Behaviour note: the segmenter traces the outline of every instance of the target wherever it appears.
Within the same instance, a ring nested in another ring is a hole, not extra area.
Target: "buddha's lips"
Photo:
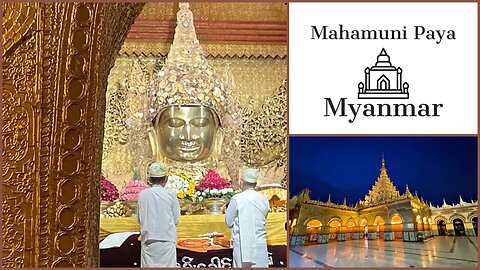
[[[197,151],[200,147],[196,146],[184,146],[180,147],[180,150],[183,152],[193,152]]]
[[[179,146],[179,150],[183,152],[194,152],[201,148],[200,147],[195,140],[191,141],[183,140],[182,142],[181,140],[181,145]]]

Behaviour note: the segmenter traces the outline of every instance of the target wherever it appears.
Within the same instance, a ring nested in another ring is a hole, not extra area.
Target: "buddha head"
[[[153,128],[150,137],[154,154],[172,160],[183,162],[196,162],[205,160],[211,157],[217,149],[220,135],[219,133],[220,123],[218,115],[212,108],[202,105],[169,105],[159,112],[152,122]]]
[[[227,65],[223,76],[219,76],[212,66],[208,62],[197,38],[194,25],[193,16],[188,3],[180,3],[173,42],[165,62],[160,69],[155,69],[151,79],[146,83],[142,84],[148,91],[151,98],[147,118],[150,123],[149,136],[153,151],[154,158],[158,161],[167,159],[180,162],[197,163],[211,163],[215,166],[219,162],[226,163],[231,175],[237,175],[239,165],[234,162],[239,162],[241,150],[239,146],[242,125],[239,101],[233,98],[231,94],[234,87],[233,75]]]

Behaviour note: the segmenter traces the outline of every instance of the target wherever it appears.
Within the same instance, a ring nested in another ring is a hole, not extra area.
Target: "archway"
[[[306,230],[307,240],[305,241],[312,243],[313,243],[317,242],[319,234],[320,234],[322,227],[322,222],[316,219],[314,219],[309,221],[306,224],[307,228]]]
[[[465,229],[463,220],[459,219],[454,219],[453,221],[453,225],[456,237],[457,236],[465,236]]]
[[[356,225],[354,221],[352,220],[348,220],[346,226],[346,234],[347,232],[346,239],[348,240],[352,239],[353,235],[353,233],[356,233]]]
[[[478,226],[477,219],[478,221],[477,217],[474,217],[472,220],[472,224],[474,229],[475,235],[478,236]]]
[[[378,79],[377,84],[377,89],[380,90],[389,90],[390,88],[390,80],[384,75],[383,75]]]
[[[384,237],[384,226],[385,222],[383,218],[379,216],[377,217],[376,218],[374,222],[375,230],[376,234],[377,232],[377,237],[382,238]]]
[[[360,231],[362,234],[361,233],[361,238],[365,238],[366,240],[368,233],[368,223],[366,219],[363,219],[360,224]]]
[[[441,220],[437,221],[438,234],[441,235],[447,235],[447,233],[446,222],[444,220]]]
[[[395,237],[395,239],[402,239],[403,222],[402,218],[398,213],[391,218],[391,221],[392,231]]]
[[[329,228],[330,238],[331,240],[336,239],[337,239],[339,232],[340,234],[341,222],[335,218],[328,223]]]

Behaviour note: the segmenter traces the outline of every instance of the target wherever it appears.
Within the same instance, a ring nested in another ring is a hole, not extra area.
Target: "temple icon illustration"
[[[386,52],[384,48],[377,57],[376,65],[365,69],[365,83],[361,82],[357,85],[359,89],[358,96],[359,99],[408,99],[409,95],[408,90],[409,86],[407,82],[402,83],[402,70],[400,67],[396,68],[391,64],[389,55]]]

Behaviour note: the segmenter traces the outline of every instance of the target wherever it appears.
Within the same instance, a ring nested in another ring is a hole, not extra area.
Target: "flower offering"
[[[230,184],[227,180],[223,178],[214,170],[210,169],[205,175],[203,179],[200,183],[196,188],[196,195],[199,201],[209,198],[220,198],[228,200],[234,195],[234,191]]]
[[[104,201],[113,201],[119,198],[119,193],[115,185],[112,183],[108,180],[108,178],[107,180],[103,174],[101,177],[101,192],[102,190],[101,196],[101,200]]]
[[[176,193],[178,198],[181,199],[189,199],[194,195],[195,187],[195,183],[186,176],[182,174],[173,172],[168,172],[170,173],[167,173],[168,180],[166,186],[165,184],[165,188],[169,189],[175,192]]]
[[[144,189],[148,188],[148,185],[142,180],[131,180],[122,190],[120,195],[120,199],[123,200],[127,201],[129,200],[138,201],[138,199],[140,191],[144,190]]]

